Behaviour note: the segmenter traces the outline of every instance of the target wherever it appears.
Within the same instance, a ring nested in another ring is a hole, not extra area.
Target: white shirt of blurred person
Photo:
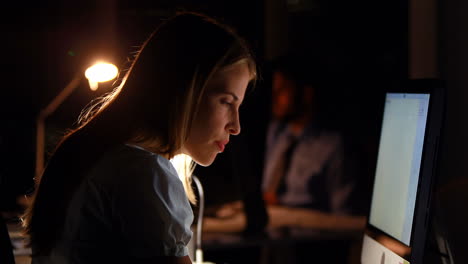
[[[352,175],[346,175],[343,171],[343,148],[342,139],[339,133],[322,127],[317,118],[319,110],[314,103],[316,96],[316,91],[311,85],[303,83],[300,84],[281,71],[277,71],[273,73],[272,116],[267,132],[265,159],[262,188],[264,193],[264,198],[267,204],[313,209],[329,213],[347,214],[353,211],[351,196],[355,183]]]

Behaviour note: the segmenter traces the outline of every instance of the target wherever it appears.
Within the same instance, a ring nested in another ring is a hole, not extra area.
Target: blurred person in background
[[[273,65],[272,78],[271,116],[267,131],[262,188],[264,199],[269,209],[270,227],[289,228],[312,228],[337,231],[361,230],[365,224],[365,206],[360,199],[359,172],[356,165],[356,157],[352,157],[346,148],[340,116],[342,108],[339,91],[336,86],[338,82],[333,80],[337,76],[332,76],[326,64],[315,58],[308,60],[291,55],[279,58]],[[309,258],[326,261],[330,263],[342,263],[347,256],[347,243],[338,242],[334,244],[320,243],[298,245],[294,254],[300,263]]]

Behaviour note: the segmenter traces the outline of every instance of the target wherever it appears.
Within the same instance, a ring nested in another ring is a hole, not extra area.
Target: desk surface
[[[246,223],[246,217],[242,210],[236,210],[228,217],[205,217],[203,220],[203,229],[202,242],[205,248],[225,248],[294,243],[300,241],[358,240],[362,239],[366,218],[357,216],[333,215],[324,213],[319,211],[297,208],[290,208],[278,206],[268,206],[267,209],[269,217],[268,225],[263,233],[253,236],[247,236],[242,234]]]
[[[202,236],[202,244],[204,249],[211,250],[227,248],[236,248],[262,246],[291,244],[303,241],[354,241],[358,241],[362,239],[363,232],[359,230],[353,230],[335,231],[304,228],[287,227],[281,228],[267,229],[264,233],[256,235],[245,235],[241,233],[232,233],[214,232],[204,233]]]

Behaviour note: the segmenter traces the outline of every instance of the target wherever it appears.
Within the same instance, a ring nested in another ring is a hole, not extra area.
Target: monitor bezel
[[[433,195],[433,184],[436,178],[436,171],[438,160],[438,151],[445,111],[445,89],[442,81],[434,79],[419,79],[417,80],[408,80],[397,88],[387,89],[383,94],[383,103],[388,93],[423,94],[429,94],[429,100],[427,120],[425,131],[424,142],[422,153],[421,162],[413,220],[409,245],[408,246],[394,237],[370,223],[370,219],[368,216],[365,230],[365,234],[376,240],[380,237],[383,237],[399,246],[405,254],[393,252],[413,264],[422,264],[428,231],[430,227],[431,207],[431,199]],[[372,182],[371,198],[373,196],[374,182]],[[379,136],[379,146],[380,142],[381,130]],[[380,123],[382,128],[383,122]]]

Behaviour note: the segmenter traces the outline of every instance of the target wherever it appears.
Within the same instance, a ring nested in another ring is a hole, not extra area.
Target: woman
[[[25,214],[24,223],[33,251],[33,263],[191,263],[186,246],[192,235],[190,228],[193,216],[189,201],[195,202],[188,171],[180,182],[177,172],[170,161],[179,154],[185,154],[200,165],[207,166],[213,162],[217,154],[223,151],[231,135],[240,134],[238,111],[248,85],[256,77],[256,67],[251,54],[245,43],[230,29],[204,16],[191,13],[183,13],[165,21],[142,46],[131,67],[118,87],[83,114],[80,126],[66,135],[57,147],[44,172],[32,204]]]

